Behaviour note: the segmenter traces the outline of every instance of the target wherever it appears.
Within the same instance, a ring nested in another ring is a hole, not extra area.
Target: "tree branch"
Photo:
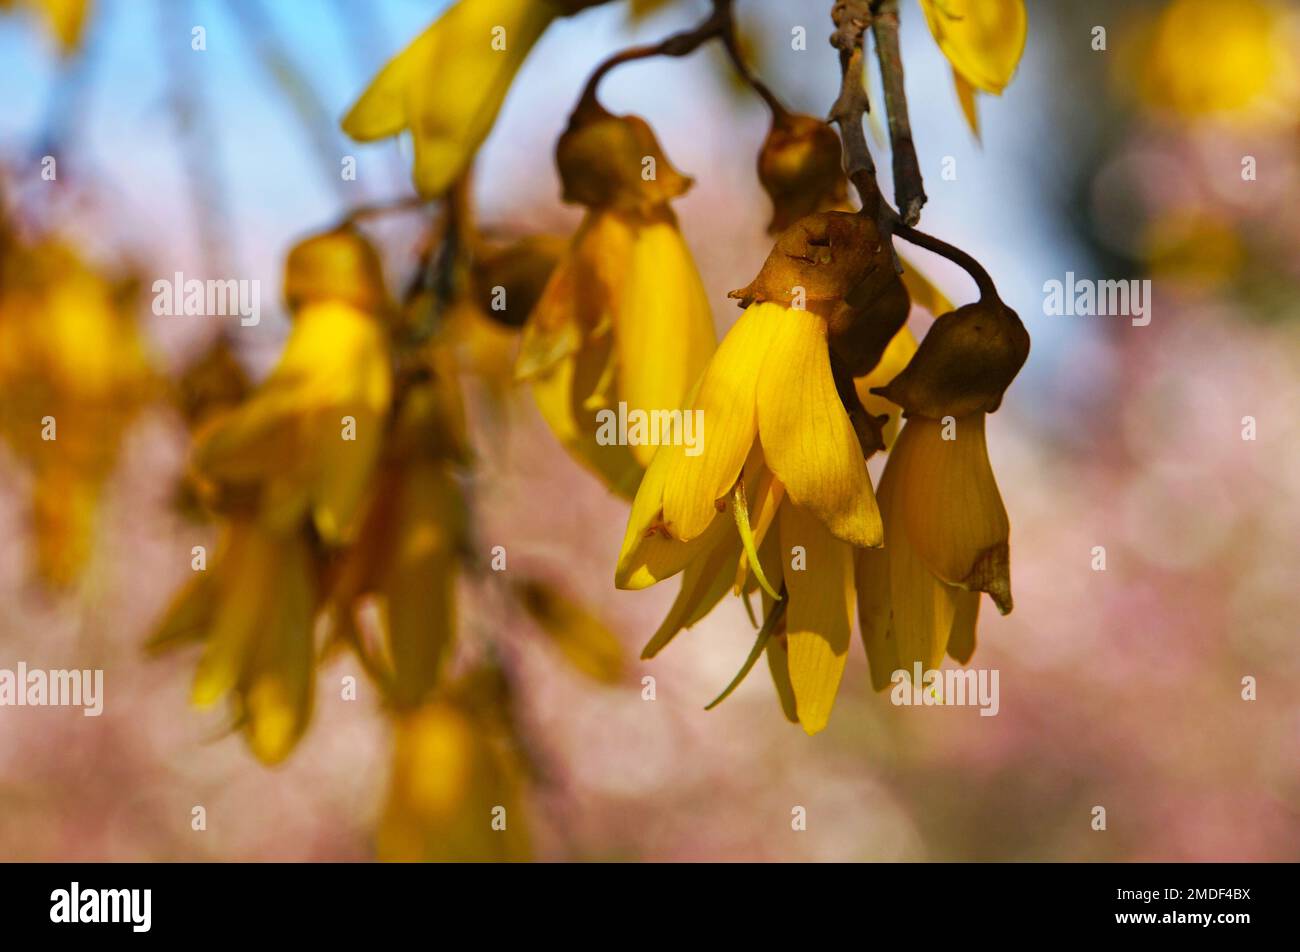
[[[910,127],[899,43],[898,0],[879,0],[872,24],[872,30],[882,77],[891,145],[895,203],[904,222],[913,226],[919,222],[921,209],[927,200]]]

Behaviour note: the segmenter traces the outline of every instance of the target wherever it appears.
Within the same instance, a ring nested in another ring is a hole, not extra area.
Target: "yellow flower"
[[[975,109],[975,90],[999,96],[1013,76],[1020,60],[1027,36],[1027,15],[1023,0],[919,0],[934,39],[953,68],[954,79],[963,110],[973,131],[978,135],[978,125]]]
[[[529,834],[523,799],[523,766],[517,752],[488,719],[470,705],[446,698],[398,716],[392,777],[377,836],[377,853],[380,860],[445,862],[524,861],[530,858]]]
[[[872,219],[836,211],[807,216],[782,234],[755,282],[732,294],[748,305],[709,363],[689,408],[700,415],[704,435],[700,453],[675,444],[659,448],[634,500],[615,576],[617,587],[639,590],[680,572],[684,576],[678,597],[642,655],[650,657],[709,612],[730,588],[743,596],[763,588],[765,620],[755,647],[732,688],[764,652],[786,714],[811,734],[826,727],[847,657],[854,600],[854,551],[881,545],[884,530],[866,467],[866,456],[883,445],[880,420],[860,409],[851,371],[894,373],[916,347],[904,327],[909,298],[893,267],[892,252],[876,238]]]
[[[209,421],[196,436],[192,462],[199,475],[217,483],[256,486],[262,490],[260,516],[272,531],[289,531],[309,512],[322,539],[333,545],[349,540],[381,445],[392,386],[388,339],[381,315],[357,305],[376,302],[380,293],[365,282],[331,284],[319,290],[296,277],[299,258],[315,259],[315,253],[300,256],[297,248],[290,256],[286,288],[291,304],[297,305],[292,330],[277,367],[244,404]],[[341,238],[335,233],[303,243],[345,241],[363,243],[357,235]]]
[[[1153,28],[1142,35],[1143,41],[1126,52],[1138,74],[1137,90],[1147,105],[1193,120],[1207,116],[1248,113],[1283,86],[1288,56],[1294,61],[1294,53],[1287,50],[1279,7],[1259,0],[1240,0],[1228,10],[1212,0],[1178,0],[1165,6]]]
[[[889,455],[879,489],[885,538],[883,549],[857,552],[856,572],[861,631],[876,690],[889,686],[892,673],[902,669],[910,674],[916,661],[926,670],[937,668],[946,653],[964,665],[973,654],[980,591],[988,592],[1003,615],[1012,609],[1009,574],[1008,519],[987,456],[984,412],[942,422],[911,415]]]
[[[71,249],[52,241],[29,247],[6,241],[0,275],[0,432],[34,473],[33,517],[37,571],[49,585],[66,586],[77,578],[91,552],[99,493],[116,460],[121,439],[133,418],[158,389],[141,333],[128,304],[128,286],[116,285],[82,261]]]
[[[466,458],[463,411],[453,362],[446,352],[429,353],[430,378],[409,388],[380,463],[369,505],[355,545],[346,554],[331,594],[336,640],[353,645],[380,680],[390,703],[403,711],[417,707],[431,696],[453,643],[456,627],[456,582],[468,543],[465,499],[450,466]],[[359,631],[358,610],[368,603],[375,607],[384,650],[379,657]]]
[[[551,22],[577,5],[556,0],[459,0],[379,72],[341,122],[343,131],[358,142],[392,137],[409,128],[415,152],[413,176],[416,189],[427,198],[441,196],[462,173],[490,130],[518,68]]]
[[[686,569],[680,596],[644,654],[651,656],[684,627],[704,616],[729,588],[750,589],[761,583],[773,595],[783,583],[786,594],[783,670],[787,670],[800,723],[811,734],[827,723],[847,656],[852,598],[853,547],[880,545],[883,531],[861,446],[832,376],[826,321],[814,313],[770,303],[752,303],[722,343],[706,371],[693,406],[704,417],[703,453],[690,457],[682,446],[663,447],[654,459],[635,500],[615,576],[620,588],[642,588]]]
[[[229,695],[233,703],[235,723],[242,728],[251,751],[265,764],[279,763],[292,751],[309,721],[314,685],[313,623],[318,603],[318,588],[309,545],[301,532],[275,536],[250,519],[236,518],[230,523],[214,563],[179,594],[148,644],[153,652],[196,640],[204,641],[204,650],[193,680],[192,699],[197,706],[208,706]]]
[[[678,411],[713,350],[715,341],[711,311],[703,285],[667,201],[687,188],[690,182],[671,168],[644,122],[634,117],[613,117],[602,111],[571,126],[558,148],[566,196],[591,207],[525,325],[516,376],[531,381],[539,409],[563,445],[616,491],[630,495],[654,452],[653,444],[603,445],[597,440],[601,411],[617,411],[620,402],[631,412]],[[655,161],[656,177],[642,180],[643,159]]]

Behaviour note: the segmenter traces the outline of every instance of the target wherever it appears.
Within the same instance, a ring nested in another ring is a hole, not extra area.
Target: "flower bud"
[[[782,231],[799,218],[843,204],[847,198],[846,179],[842,169],[840,140],[833,129],[825,122],[808,115],[784,113],[776,116],[758,157],[758,176],[763,187],[773,202],[774,212],[768,231],[773,234]]]
[[[341,301],[373,314],[386,309],[387,297],[380,259],[371,243],[354,229],[344,227],[307,238],[293,247],[286,260],[284,286],[285,299],[290,309],[294,310],[311,301]]]
[[[563,201],[593,207],[608,207],[644,211],[681,195],[691,186],[692,180],[671,166],[648,123],[636,116],[614,116],[593,101],[579,106],[557,144],[556,159],[563,185]]]
[[[906,368],[887,386],[871,390],[900,406],[908,413],[940,421],[944,416],[962,417],[975,412],[995,412],[1000,405],[1003,394],[1027,359],[1030,346],[1029,336],[1018,316],[998,299],[985,298],[937,318]]]
[[[910,305],[908,295],[896,270],[891,245],[881,238],[877,224],[872,217],[847,212],[831,211],[805,216],[781,234],[756,279],[748,286],[729,295],[740,299],[743,306],[766,301],[811,311],[826,319],[830,347],[853,376],[865,375],[879,360],[889,342],[905,322]]]

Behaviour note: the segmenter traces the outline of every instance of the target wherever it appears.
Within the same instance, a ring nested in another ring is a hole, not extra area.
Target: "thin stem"
[[[708,18],[694,28],[673,34],[658,43],[628,48],[612,55],[597,66],[588,79],[575,111],[597,106],[597,92],[600,83],[607,74],[620,65],[642,59],[660,56],[682,57],[689,54],[709,40],[722,36],[724,25],[729,20],[729,13],[720,12],[726,4],[722,2],[716,2]]]
[[[725,18],[721,39],[726,53],[737,73],[766,104],[774,119],[782,119],[788,116],[789,112],[767,85],[757,78],[743,59],[735,29],[734,16],[730,0],[715,0],[715,11],[720,11]]]
[[[911,243],[936,253],[962,267],[972,278],[978,286],[982,300],[1000,300],[996,287],[988,273],[979,262],[966,252],[942,240],[919,231],[900,221],[895,224],[893,234]]]
[[[913,226],[919,222],[921,209],[926,200],[920,169],[910,126],[899,42],[898,0],[880,0],[872,24],[877,56],[881,71],[891,144],[895,202],[904,222]]]
[[[771,90],[751,72],[741,55],[736,36],[732,0],[712,0],[712,9],[708,17],[694,28],[673,34],[658,43],[629,48],[612,55],[597,66],[589,78],[574,112],[594,108],[597,104],[597,92],[600,83],[608,73],[620,65],[642,59],[660,56],[683,57],[693,52],[709,40],[720,40],[733,66],[744,81],[764,100],[775,118],[787,115],[788,111]]]

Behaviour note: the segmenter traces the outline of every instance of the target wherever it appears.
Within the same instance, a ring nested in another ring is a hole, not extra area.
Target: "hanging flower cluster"
[[[515,646],[509,636],[465,637],[457,604],[466,586],[484,585],[583,674],[614,684],[624,669],[618,642],[592,612],[536,577],[488,573],[474,536],[471,480],[476,460],[460,383],[475,374],[499,407],[513,383],[526,382],[546,424],[569,453],[632,507],[613,580],[620,589],[642,589],[680,574],[681,591],[643,653],[648,659],[710,612],[728,593],[762,596],[754,650],[719,702],[765,657],[784,713],[812,734],[828,724],[857,621],[878,689],[898,670],[971,659],[981,592],[1010,611],[1009,522],[988,461],[984,425],[1028,355],[1028,334],[973,257],[913,228],[925,199],[902,96],[896,0],[841,0],[832,11],[843,82],[830,122],[790,111],[749,69],[739,51],[730,0],[717,0],[699,27],[611,56],[592,73],[554,150],[564,200],[585,210],[574,234],[486,238],[475,224],[467,174],[521,64],[551,21],[596,4],[579,0],[459,0],[373,79],[341,123],[360,142],[410,133],[417,202],[353,210],[342,224],[298,242],[285,261],[284,297],[293,325],[276,368],[253,387],[220,339],[182,376],[177,396],[193,440],[181,500],[220,532],[213,560],[175,600],[149,645],[199,647],[191,697],[202,707],[224,701],[254,754],[268,764],[289,756],[309,726],[321,653],[349,649],[380,692],[394,728],[393,769],[376,841],[380,856],[395,859],[523,859],[530,854],[529,790],[545,772],[519,713]],[[671,204],[693,184],[671,164],[647,120],[608,111],[596,95],[602,78],[623,63],[652,56],[682,56],[718,40],[738,72],[771,109],[771,127],[757,154],[757,179],[772,200],[773,249],[752,283],[732,293],[743,313],[718,345],[710,302]],[[1020,0],[982,4],[921,0],[933,34],[951,63],[973,127],[973,89],[999,94],[1011,77],[1025,39]],[[390,295],[378,251],[360,225],[370,214],[434,207],[405,292]],[[897,211],[880,196],[863,131],[865,51],[876,35],[895,163]],[[900,239],[953,259],[975,278],[979,299],[956,309],[897,252]],[[698,444],[604,439],[600,421],[610,415],[689,416],[704,427]],[[919,345],[906,324],[913,305],[936,317]],[[889,455],[875,487],[866,461],[884,451]]]

